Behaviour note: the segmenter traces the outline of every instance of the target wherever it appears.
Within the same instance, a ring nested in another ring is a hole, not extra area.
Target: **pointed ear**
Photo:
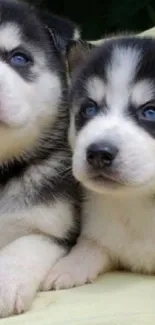
[[[76,24],[69,20],[49,13],[50,12],[39,12],[39,16],[45,27],[47,29],[51,36],[53,41],[54,41],[56,47],[60,52],[64,53],[69,40],[76,40],[80,38],[80,31]]]
[[[68,65],[68,71],[70,75],[78,68],[79,64],[81,64],[87,57],[92,48],[96,46],[86,41],[81,40],[75,41],[71,40],[73,41],[69,41],[66,50],[66,54]]]

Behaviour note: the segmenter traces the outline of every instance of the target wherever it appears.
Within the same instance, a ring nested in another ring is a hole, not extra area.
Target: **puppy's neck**
[[[151,209],[155,207],[155,191],[150,191],[146,192],[142,191],[131,191],[128,193],[116,192],[118,193],[112,192],[114,193],[106,193],[102,194],[87,190],[87,195],[86,195],[89,202],[92,201],[96,206],[98,210],[98,208],[102,210],[108,207],[108,209],[114,209],[114,215],[115,213],[115,209],[119,211],[120,210],[125,210],[123,211],[129,210],[129,212],[134,209],[135,211],[140,209],[141,210],[146,209],[150,207]]]
[[[102,218],[105,220],[122,220],[123,223],[130,220],[133,223],[145,222],[153,218],[155,209],[155,196],[153,193],[150,195],[138,195],[140,196],[128,195],[121,196],[113,195],[106,195],[95,193],[88,191],[87,194],[87,198],[85,202],[85,206],[84,208],[86,212],[90,217],[90,214],[97,219],[102,220]]]

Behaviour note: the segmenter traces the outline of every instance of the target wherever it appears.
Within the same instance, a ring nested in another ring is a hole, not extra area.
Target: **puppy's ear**
[[[68,71],[70,75],[76,70],[83,61],[87,58],[90,51],[95,45],[92,44],[86,41],[80,40],[76,41],[69,41],[66,50],[66,54],[68,65]]]
[[[66,51],[66,47],[68,43],[69,40],[76,40],[80,38],[80,31],[76,24],[71,21],[67,19],[65,19],[49,13],[50,12],[39,12],[39,15],[42,21],[46,28],[49,32],[55,44],[55,45],[60,52],[63,53]]]

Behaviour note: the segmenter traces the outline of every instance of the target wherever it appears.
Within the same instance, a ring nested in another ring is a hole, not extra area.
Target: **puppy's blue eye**
[[[97,115],[99,109],[96,103],[92,101],[88,101],[90,102],[85,102],[81,107],[81,113],[84,118],[89,118],[87,119],[94,117],[96,115]]]
[[[149,106],[145,108],[142,113],[143,117],[144,118],[150,121],[155,121],[155,106]]]
[[[93,117],[95,114],[96,116],[97,110],[95,106],[89,106],[85,108],[84,113],[87,117]]]
[[[27,65],[30,61],[30,60],[27,55],[26,55],[22,53],[17,53],[13,54],[10,60],[11,64],[18,67],[23,67]]]

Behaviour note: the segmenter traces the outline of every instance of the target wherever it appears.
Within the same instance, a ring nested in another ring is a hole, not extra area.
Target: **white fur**
[[[73,286],[77,285],[81,285],[87,282],[91,282],[96,279],[96,275],[102,271],[103,267],[108,271],[110,260],[104,249],[100,248],[95,242],[91,241],[86,238],[80,238],[77,245],[75,246],[69,254],[62,259],[60,259],[48,274],[42,286],[43,290],[56,289],[66,289]],[[104,252],[105,254],[103,258]]]
[[[69,255],[58,262],[50,272],[44,284],[45,288],[65,288],[83,284],[96,278],[99,273],[103,273],[113,269],[124,268],[136,272],[141,272],[154,274],[155,270],[155,200],[154,196],[155,190],[155,140],[129,116],[125,112],[128,104],[144,105],[149,100],[153,100],[152,83],[147,78],[133,85],[132,83],[138,63],[140,59],[140,53],[135,51],[117,48],[114,52],[111,64],[107,66],[108,83],[107,88],[103,87],[103,91],[108,108],[106,113],[103,112],[86,124],[76,135],[74,123],[74,116],[72,115],[70,134],[70,140],[73,133],[74,142],[72,142],[73,154],[73,172],[77,179],[81,181],[85,187],[85,200],[83,206],[83,217],[82,232],[78,242]],[[94,181],[87,165],[86,156],[86,151],[89,145],[99,141],[108,141],[115,145],[119,151],[114,163],[114,167],[115,172],[114,176],[108,175],[116,182]],[[91,79],[88,83],[88,97],[94,99],[95,87],[93,91],[89,85],[93,83]],[[98,79],[96,85],[98,85]]]
[[[138,128],[133,122],[120,116],[113,115],[110,113],[106,116],[100,115],[93,119],[80,133],[76,142],[76,149],[73,158],[73,173],[78,179],[90,188],[103,192],[104,190],[104,184],[96,185],[90,177],[86,160],[86,149],[92,142],[105,140],[110,141],[120,149],[115,163],[116,165],[115,169],[117,174],[117,180],[128,185],[130,187],[148,186],[154,186],[155,180],[155,166],[154,162],[155,152],[155,142],[153,138],[142,129]],[[109,190],[105,185],[105,191]],[[118,186],[121,191],[122,189]],[[123,186],[123,190],[125,190]]]
[[[35,165],[28,167],[21,177],[16,177],[10,181],[5,186],[0,189],[0,318],[26,311],[30,306],[35,294],[40,288],[43,280],[50,269],[57,261],[61,257],[67,252],[67,248],[55,242],[55,237],[64,239],[71,227],[73,220],[73,212],[69,201],[62,198],[56,199],[51,202],[44,201],[44,196],[41,201],[40,205],[32,202],[36,194],[35,189],[39,189],[43,182],[58,174],[56,170],[63,166],[62,162],[64,158],[63,154],[54,153],[52,158],[47,159]],[[40,49],[29,43],[24,44],[20,29],[14,24],[9,23],[0,26],[0,49],[11,51],[22,45],[32,53],[34,57],[34,62],[31,68],[34,76],[34,80],[28,81],[21,77],[19,73],[6,62],[1,59],[0,62],[0,164],[6,164],[12,162],[15,157],[20,160],[31,152],[35,154],[35,146],[42,145],[42,150],[46,151],[50,144],[45,142],[44,137],[52,126],[58,116],[59,106],[62,102],[62,92],[60,78],[55,71],[50,71],[44,52]]]
[[[105,196],[88,192],[88,201],[85,205],[84,210],[85,210],[83,220],[82,234],[77,244],[67,256],[58,262],[50,271],[45,281],[43,288],[45,289],[54,288],[58,289],[81,285],[88,282],[92,282],[100,273],[104,273],[110,270],[117,269],[120,267],[124,267],[128,270],[136,272],[154,273],[155,267],[155,254],[154,250],[155,240],[154,232],[155,226],[155,221],[154,204],[149,197],[142,196],[140,197],[134,195],[129,198],[116,196],[116,198],[106,195]]]
[[[20,29],[16,24],[12,22],[13,23],[8,22],[10,23],[3,23],[3,25],[1,25],[0,32],[0,44],[1,48],[6,49],[4,50],[10,51],[13,49],[17,48],[20,45],[21,41],[21,37],[22,37]]]
[[[39,206],[29,208],[23,207],[22,186],[18,183],[13,182],[12,187],[0,200],[1,213],[0,224],[1,231],[0,242],[0,300],[0,317],[5,317],[14,314],[18,314],[25,311],[29,308],[36,293],[41,287],[42,282],[52,265],[54,265],[60,258],[66,254],[66,248],[57,244],[52,239],[52,235],[57,237],[65,235],[69,230],[73,219],[73,213],[69,202],[65,201],[59,199],[52,204],[47,205],[43,204]],[[14,206],[14,213],[12,210],[12,206]]]
[[[137,107],[142,105],[146,102],[148,102],[152,100],[154,96],[154,83],[149,80],[145,79],[147,80],[140,81],[135,85],[134,85],[131,96],[132,96],[131,99],[132,103],[137,106]]]
[[[116,115],[119,112],[124,111],[128,102],[130,96],[131,88],[131,83],[135,75],[136,68],[140,58],[140,54],[139,51],[133,50],[129,48],[127,49],[116,47],[116,49],[114,50],[111,62],[112,63],[107,66],[107,72],[108,83],[106,93],[106,101],[108,106],[112,111],[113,115],[116,111]]]
[[[13,23],[6,23],[1,26],[0,31],[0,48],[10,51],[15,50],[21,43],[26,48],[33,53],[35,59],[32,71],[35,75],[35,79],[33,82],[29,83],[21,77],[17,72],[10,68],[8,64],[1,60],[0,65],[0,120],[1,124],[0,133],[0,161],[22,154],[23,151],[31,148],[42,129],[49,125],[52,116],[54,122],[61,99],[61,86],[59,78],[55,72],[51,73],[48,68],[44,57],[44,53],[39,49],[29,44],[24,44],[19,26]]]
[[[3,124],[0,130],[0,146],[1,148],[0,159],[7,158],[14,155],[20,154],[22,151],[31,147],[43,128],[48,125],[51,120],[49,117],[52,116],[54,121],[61,98],[61,94],[60,81],[57,75],[49,73],[45,65],[43,71],[38,69],[38,76],[33,85],[28,83],[23,79],[5,63],[1,61],[0,64],[0,81],[1,85],[0,92],[0,120]]]
[[[65,251],[62,247],[55,244],[46,236],[40,235],[29,235],[24,237],[19,238],[15,241],[3,249],[0,253],[0,316],[5,317],[14,314],[19,314],[27,310],[30,306],[38,288],[52,265],[54,265],[57,260],[65,254]]]
[[[107,66],[108,84],[105,86],[101,79],[99,88],[100,94],[105,93],[104,98],[108,108],[107,114],[102,112],[85,126],[81,131],[76,139],[75,137],[74,122],[74,116],[71,120],[70,135],[69,139],[73,138],[71,142],[74,153],[73,158],[73,172],[77,179],[78,179],[90,188],[103,192],[104,190],[103,184],[98,184],[96,186],[89,176],[87,163],[86,160],[86,152],[87,148],[91,143],[99,141],[111,141],[119,150],[115,164],[115,168],[118,175],[117,180],[121,182],[126,183],[132,187],[147,186],[154,186],[155,180],[155,167],[154,163],[155,151],[155,141],[143,128],[139,128],[133,120],[128,118],[124,113],[130,103],[138,105],[142,105],[142,98],[143,100],[143,104],[149,100],[153,99],[153,84],[147,79],[132,85],[131,82],[133,80],[138,63],[140,59],[140,54],[134,50],[130,49],[118,49],[117,47],[113,54],[113,58],[111,64]],[[99,78],[95,79],[94,78],[89,80],[87,90],[89,91],[88,96],[94,100],[98,99],[94,95],[95,91],[98,87],[99,83]],[[94,90],[90,87],[94,82]],[[103,92],[101,89],[102,83],[103,85]]]
[[[105,94],[105,87],[104,83],[100,78],[96,77],[92,77],[92,78],[88,80],[87,86],[87,90],[89,94],[90,94],[92,99],[98,103],[101,103],[104,98]]]
[[[1,211],[0,228],[1,226],[0,248],[2,248],[9,243],[15,240],[21,236],[26,235],[32,232],[38,232],[53,236],[58,237],[58,238],[67,234],[70,229],[70,226],[73,220],[73,213],[71,209],[70,203],[62,200],[57,200],[52,204],[46,205],[42,203],[39,206],[27,208],[23,206],[23,198],[22,192],[23,188],[19,183],[13,182],[12,186],[8,192],[4,194],[0,201]],[[30,187],[30,195],[34,195],[33,191],[32,192]],[[14,212],[11,210],[14,204]],[[21,193],[19,198],[19,189]]]

